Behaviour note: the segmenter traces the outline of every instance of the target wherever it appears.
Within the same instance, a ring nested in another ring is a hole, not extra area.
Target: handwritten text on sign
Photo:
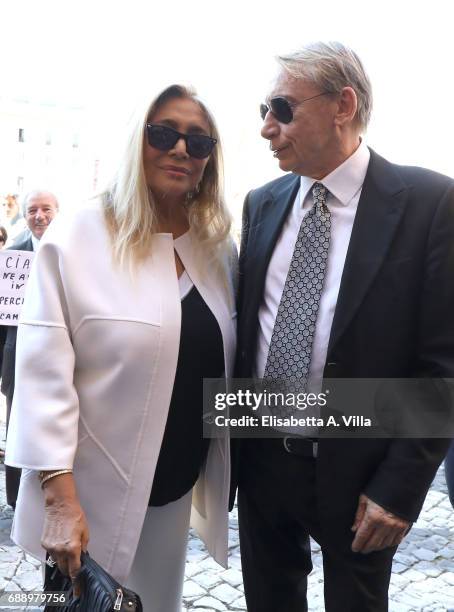
[[[24,293],[34,255],[31,251],[4,250],[0,252],[0,325],[17,325],[21,308],[24,300]]]

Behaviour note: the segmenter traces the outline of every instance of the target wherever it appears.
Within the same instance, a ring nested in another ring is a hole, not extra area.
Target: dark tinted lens
[[[149,145],[160,150],[166,151],[172,149],[181,137],[185,140],[187,153],[192,157],[199,159],[207,158],[212,151],[217,141],[209,136],[195,134],[189,135],[183,134],[170,127],[150,124],[147,124],[147,136]]]
[[[277,97],[270,100],[270,105],[271,111],[277,120],[282,123],[287,124],[291,122],[293,118],[293,112],[291,107],[288,101],[284,98],[280,97]]]
[[[148,141],[149,145],[160,150],[169,150],[175,145],[178,140],[179,136],[178,132],[172,129],[165,126],[151,125],[147,125],[147,131]]]
[[[260,106],[260,113],[262,120],[265,120],[267,114],[269,110],[269,108],[266,104],[262,103]]]
[[[202,159],[208,157],[211,153],[216,143],[216,140],[208,136],[204,135],[199,135],[193,134],[186,136],[186,142],[187,152],[190,156],[198,159]]]

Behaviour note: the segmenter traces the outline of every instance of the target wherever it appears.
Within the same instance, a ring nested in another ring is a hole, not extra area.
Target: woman
[[[85,550],[120,582],[140,593],[146,611],[180,612],[185,553],[192,495],[191,521],[215,558],[225,566],[227,559],[229,455],[228,438],[205,442],[202,437],[202,377],[231,376],[235,339],[232,279],[232,244],[228,237],[230,221],[223,202],[221,183],[221,153],[214,119],[192,91],[174,84],[153,100],[133,134],[116,180],[96,204],[75,213],[69,222],[59,218],[46,234],[35,260],[19,327],[16,372],[21,382],[16,391],[8,438],[7,463],[23,468],[12,538],[29,553],[44,559],[46,549],[64,573],[76,577],[81,550]]]

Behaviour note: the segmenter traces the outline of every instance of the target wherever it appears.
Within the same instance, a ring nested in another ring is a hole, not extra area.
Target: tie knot
[[[314,203],[322,205],[326,203],[326,202],[328,191],[324,185],[322,183],[317,182],[313,184],[312,191],[312,192]]]

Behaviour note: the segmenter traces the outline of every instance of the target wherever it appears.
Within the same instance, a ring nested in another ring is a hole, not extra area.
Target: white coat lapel
[[[227,278],[228,283],[226,287],[219,275],[208,270],[203,275],[199,272],[192,244],[193,237],[190,230],[174,242],[175,248],[188,274],[217,321],[221,331],[224,347],[225,373],[227,378],[232,375],[235,346],[236,322],[234,313],[229,310],[234,303],[231,279]]]

